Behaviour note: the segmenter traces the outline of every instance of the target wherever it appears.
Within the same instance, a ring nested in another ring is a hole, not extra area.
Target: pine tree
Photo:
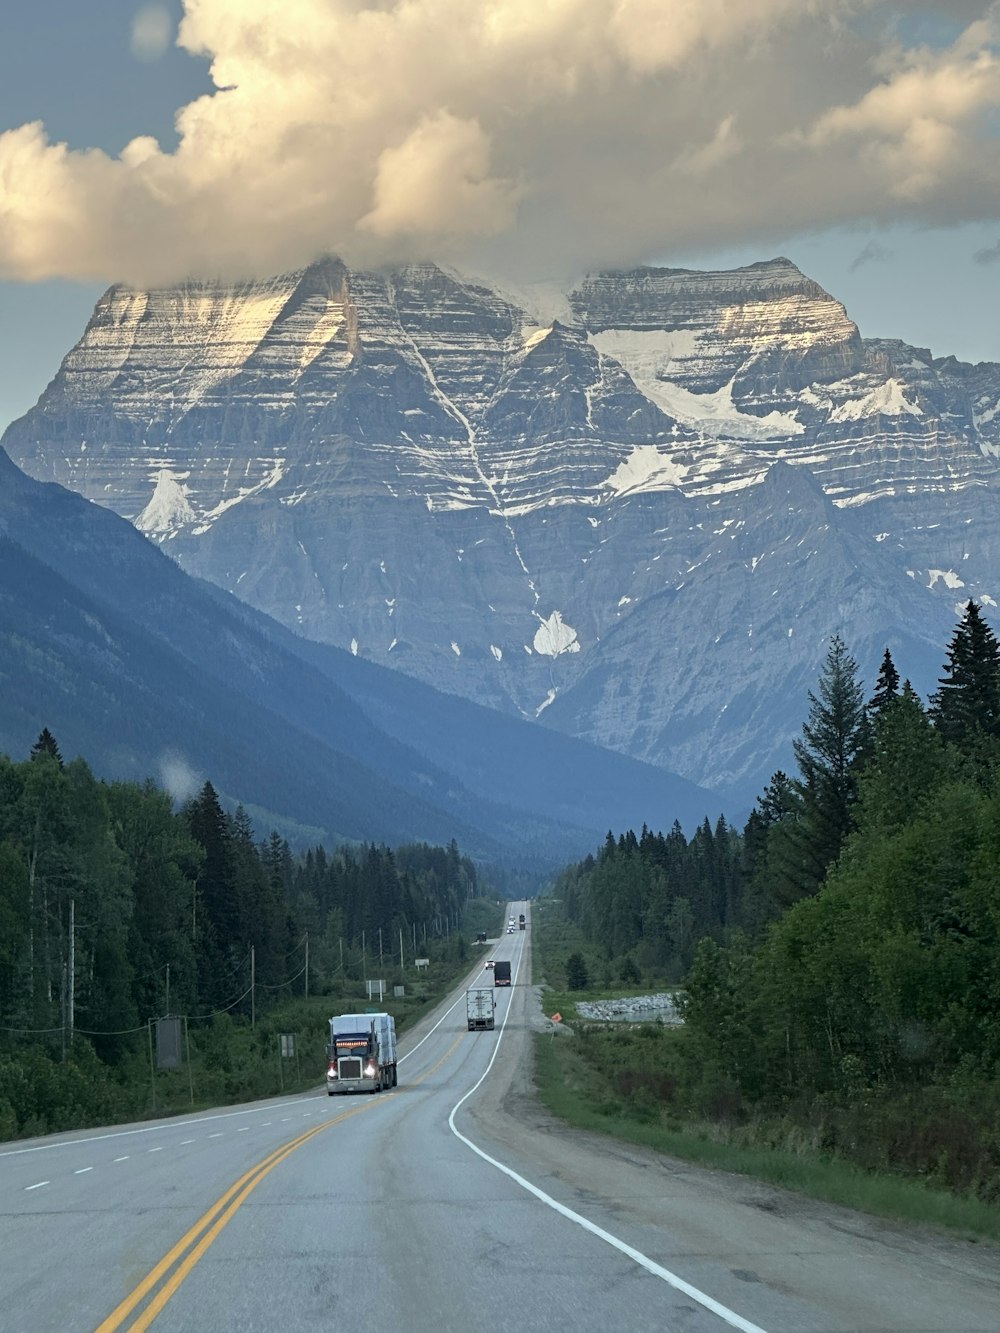
[[[886,647],[873,694],[868,704],[868,710],[873,723],[885,710],[891,702],[899,696],[900,678],[888,647]]]
[[[576,991],[586,989],[589,984],[589,974],[585,960],[579,952],[575,952],[568,957],[566,963],[567,990]]]
[[[30,759],[35,760],[44,755],[50,756],[58,763],[60,770],[65,766],[56,740],[46,726],[40,733],[30,752]]]
[[[856,800],[859,762],[865,751],[869,732],[857,664],[838,635],[833,638],[818,685],[818,694],[809,691],[809,713],[801,738],[792,743],[802,777],[794,785],[801,804],[797,819],[782,825],[782,835],[791,843],[783,860],[789,877],[784,897],[797,887],[799,896],[815,892],[838,854],[852,826],[852,810]]]
[[[939,691],[932,697],[930,712],[933,722],[942,736],[963,749],[973,749],[982,738],[1000,736],[1000,645],[971,598],[949,646],[947,659],[944,665],[945,675],[939,679]]]

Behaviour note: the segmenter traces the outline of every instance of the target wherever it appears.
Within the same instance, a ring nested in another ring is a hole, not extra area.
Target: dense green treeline
[[[816,1130],[815,1145],[875,1165],[909,1170],[993,1200],[1000,1198],[1000,1142],[995,1127],[1000,1101],[1000,647],[971,601],[950,644],[939,690],[925,707],[886,653],[874,692],[866,702],[854,662],[841,641],[834,641],[796,749],[797,775],[776,774],[742,831],[705,825],[688,841],[677,827],[670,834],[610,837],[598,855],[565,872],[555,892],[595,953],[655,977],[685,980],[686,1029],[676,1051],[670,1107],[735,1122],[789,1115]]]
[[[64,764],[55,739],[46,729],[23,763],[0,755],[0,1135],[81,1123],[112,1114],[122,1082],[148,1076],[149,1021],[173,1013],[210,1029],[214,1023],[262,1018],[277,1003],[309,993],[361,993],[364,977],[400,980],[401,956],[412,965],[414,949],[435,958],[462,924],[466,904],[480,892],[475,866],[452,846],[315,848],[297,858],[277,832],[258,843],[246,811],[225,812],[210,782],[177,811],[170,795],[153,784],[100,782],[81,758]]]

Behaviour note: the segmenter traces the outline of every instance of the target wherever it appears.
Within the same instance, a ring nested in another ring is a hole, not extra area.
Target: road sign
[[[553,1023],[559,1023],[562,1021],[562,1017],[560,1013],[556,1012],[551,1016]]]
[[[181,1050],[181,1020],[177,1018],[164,1018],[156,1020],[155,1026],[156,1038],[156,1063],[158,1069],[179,1069],[182,1063]]]
[[[294,1034],[281,1033],[280,1036],[280,1053],[283,1058],[295,1058],[295,1038]]]

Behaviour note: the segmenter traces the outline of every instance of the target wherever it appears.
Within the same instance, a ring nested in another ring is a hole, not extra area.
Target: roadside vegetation
[[[536,916],[536,957],[548,986],[543,1006],[571,1021],[576,1038],[539,1041],[539,1082],[548,1106],[578,1123],[885,1215],[916,1218],[1000,1238],[1000,647],[970,602],[949,646],[939,691],[925,707],[886,653],[874,693],[866,702],[854,660],[838,640],[831,649],[796,750],[797,775],[775,774],[742,831],[706,823],[688,840],[681,831],[609,834],[602,849],[564,872]],[[574,1018],[573,1001],[610,988],[632,970],[648,991],[681,982],[685,1027],[600,1025]],[[574,953],[585,961],[586,987],[568,983]]]
[[[476,931],[498,931],[503,907],[485,894],[476,867],[457,849],[426,846],[315,848],[297,857],[276,833],[258,843],[246,811],[225,812],[210,782],[178,812],[169,795],[152,784],[103,783],[78,759],[64,765],[55,737],[43,730],[28,760],[18,763],[0,755],[0,1139],[139,1118],[315,1087],[322,1077],[329,1016],[369,1004],[366,981],[385,982],[383,1004],[404,1030],[470,967]],[[157,1021],[177,1018],[178,1068],[158,1068]]]

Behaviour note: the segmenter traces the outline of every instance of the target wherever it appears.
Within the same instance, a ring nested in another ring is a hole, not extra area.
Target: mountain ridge
[[[789,752],[798,724],[782,700],[813,682],[834,632],[852,642],[870,677],[887,644],[917,685],[931,687],[960,597],[975,596],[990,617],[1000,601],[1000,546],[991,520],[1000,462],[1000,365],[970,366],[891,339],[864,339],[840,302],[782,257],[720,274],[651,267],[590,275],[564,296],[560,317],[540,326],[527,301],[428,264],[356,274],[334,259],[255,285],[193,284],[142,294],[112,287],[37,406],[3,436],[17,462],[38,477],[53,477],[137,522],[187,570],[228,590],[296,631],[486,706],[610,746],[747,804]],[[787,466],[814,480],[830,506],[810,509],[816,530],[804,531],[768,481]]]
[[[677,815],[689,825],[715,807],[707,792],[584,745],[531,732],[530,746],[502,718],[490,737],[494,761],[513,770],[502,782],[483,770],[472,788],[448,761],[448,745],[414,747],[392,722],[404,720],[384,681],[366,678],[366,664],[318,646],[310,663],[303,641],[214,586],[194,581],[122,519],[57,485],[30,480],[0,450],[0,638],[4,645],[4,710],[0,711],[0,749],[24,753],[44,724],[56,732],[68,753],[81,752],[103,776],[156,777],[166,757],[215,782],[235,799],[273,811],[277,817],[350,839],[462,841],[471,853],[495,859],[521,847],[527,857],[587,846],[604,827],[599,796],[613,773],[621,790],[607,803],[615,814],[666,821]],[[448,700],[426,689],[414,701],[459,751],[476,745],[477,711],[465,705],[460,722],[451,717]],[[580,773],[577,801],[541,800],[527,777],[532,800],[520,799],[516,776],[530,767],[552,787],[560,774]],[[346,664],[355,667],[351,691],[337,683]],[[380,703],[391,729],[370,717]]]

